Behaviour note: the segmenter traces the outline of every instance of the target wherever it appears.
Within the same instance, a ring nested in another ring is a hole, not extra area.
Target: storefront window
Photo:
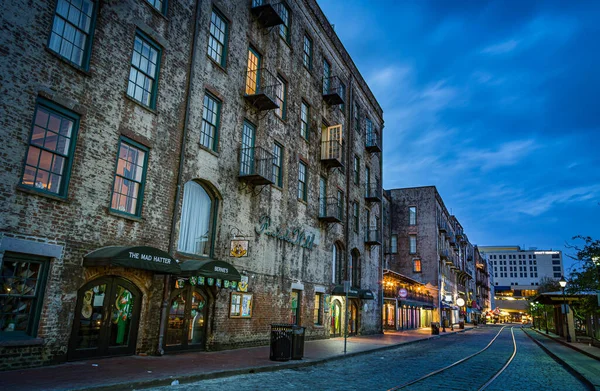
[[[12,257],[7,253],[1,261],[0,278],[0,339],[11,339],[16,337],[37,336],[37,323],[41,309],[47,263],[42,259]]]
[[[321,325],[322,323],[322,316],[321,307],[322,299],[322,295],[321,293],[317,293],[315,294],[314,313],[314,324],[317,325]]]

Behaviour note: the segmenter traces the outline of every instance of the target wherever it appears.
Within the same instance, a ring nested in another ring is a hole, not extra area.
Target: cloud
[[[529,155],[534,151],[542,147],[535,139],[526,139],[524,140],[518,140],[501,143],[498,147],[491,149],[475,149],[471,148],[461,151],[456,158],[458,166],[462,169],[479,169],[483,171],[489,171],[497,168],[516,165]]]
[[[548,211],[556,206],[582,202],[600,198],[600,185],[590,185],[588,186],[581,186],[573,188],[564,189],[559,191],[544,194],[538,197],[534,198],[515,206],[517,206],[516,211],[533,216],[538,216]]]
[[[487,47],[481,50],[480,53],[485,54],[493,55],[497,55],[509,53],[513,52],[519,45],[520,41],[515,39],[509,39],[509,40],[496,44]]]

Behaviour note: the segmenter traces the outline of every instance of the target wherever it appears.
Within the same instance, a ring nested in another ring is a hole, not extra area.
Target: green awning
[[[331,293],[331,295],[336,296],[346,296],[343,285],[336,285],[333,289]],[[349,289],[348,296],[350,298],[359,298],[359,289],[353,287]]]
[[[374,300],[374,295],[372,291],[367,289],[359,289],[359,298],[363,299],[364,300]]]
[[[191,276],[203,276],[208,278],[212,278],[233,281],[240,281],[240,274],[234,266],[226,262],[212,259],[208,259],[204,260],[187,260],[180,264],[182,275]]]
[[[179,274],[181,271],[180,267],[176,260],[167,253],[157,248],[146,246],[107,246],[93,251],[85,255],[83,261],[83,266],[118,266],[152,271],[159,274]]]

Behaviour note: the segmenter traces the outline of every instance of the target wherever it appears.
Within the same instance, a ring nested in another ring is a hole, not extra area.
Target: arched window
[[[180,226],[178,246],[178,250],[185,253],[201,255],[210,257],[213,239],[213,223],[216,207],[216,200],[211,197],[204,187],[196,182],[190,181],[185,184],[184,189],[183,203]]]

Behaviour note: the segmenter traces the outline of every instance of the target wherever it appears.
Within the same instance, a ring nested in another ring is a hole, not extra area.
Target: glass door
[[[351,303],[350,309],[349,326],[349,335],[356,335],[358,330],[358,311],[356,303]]]
[[[197,287],[189,286],[184,288],[174,291],[171,297],[166,329],[165,350],[177,350],[194,349],[201,350],[205,348],[206,336],[206,328],[208,316],[208,309],[207,300]]]
[[[341,336],[341,306],[337,300],[334,300],[331,310],[331,316],[330,335],[333,337],[337,337]]]
[[[258,93],[260,88],[260,65],[261,59],[259,54],[251,48],[249,48],[248,51],[247,74],[245,91],[246,95],[254,95]]]
[[[130,282],[122,278],[113,276],[99,278],[85,285],[79,290],[68,356],[70,360],[107,356],[126,355],[134,354],[137,335],[141,302],[141,292]]]

